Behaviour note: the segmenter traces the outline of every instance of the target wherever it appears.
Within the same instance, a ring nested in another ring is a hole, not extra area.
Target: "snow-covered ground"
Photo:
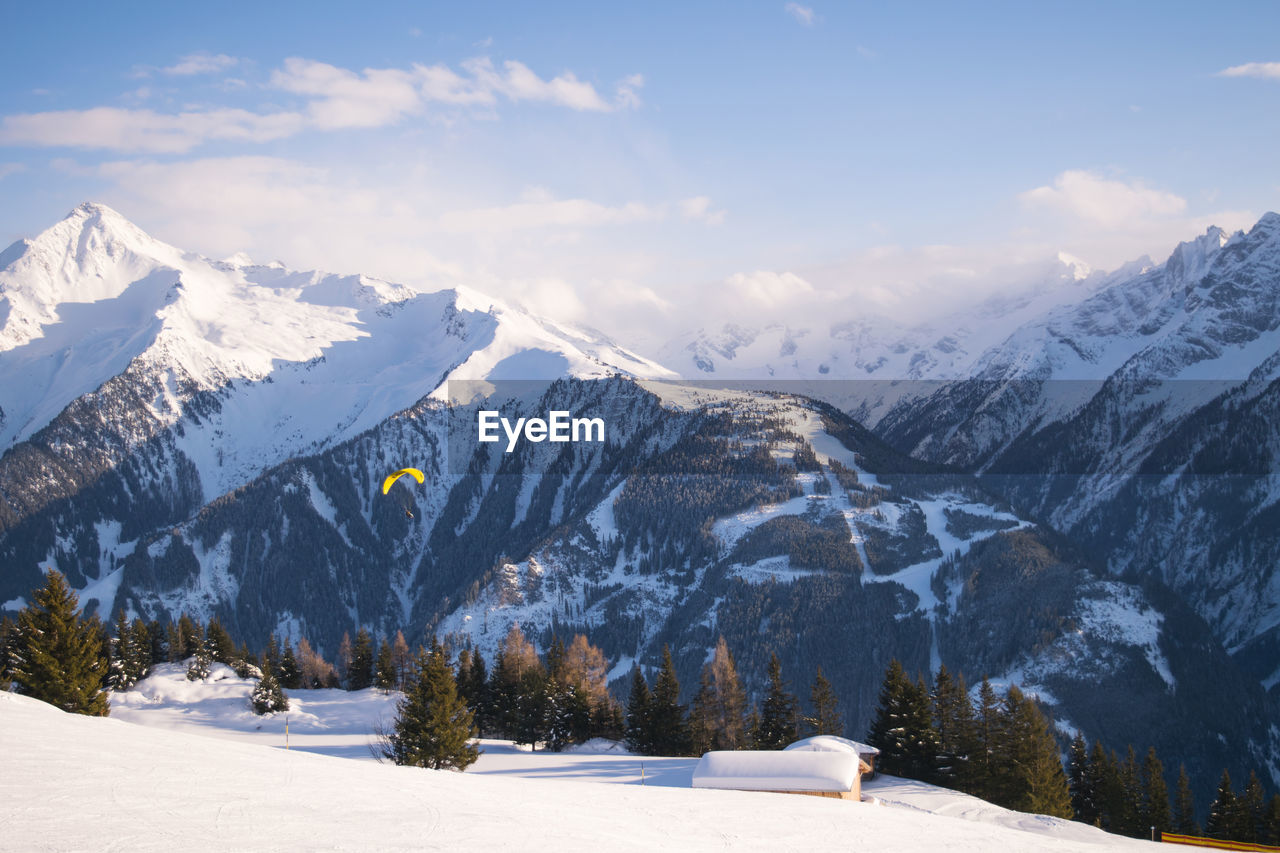
[[[387,719],[396,699],[373,691],[293,691],[289,751],[283,750],[283,717],[258,718],[246,709],[250,684],[220,667],[206,684],[185,683],[178,666],[169,666],[124,695],[114,695],[111,718],[71,716],[30,698],[0,693],[0,850],[200,850],[431,849],[614,850],[793,849],[1093,851],[1139,845],[1080,824],[1008,811],[960,793],[885,776],[864,785],[868,803],[772,794],[691,789],[694,759],[631,756],[598,742],[565,754],[532,753],[504,742],[486,741],[481,759],[465,775],[374,763],[367,747],[374,722]]]

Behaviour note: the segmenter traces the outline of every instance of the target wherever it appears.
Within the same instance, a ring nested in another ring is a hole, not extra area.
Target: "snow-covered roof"
[[[849,739],[832,735],[819,735],[797,741],[785,747],[785,751],[819,751],[850,752],[862,756],[879,754],[879,750],[875,747]]]
[[[832,751],[791,751],[715,751],[704,754],[693,772],[692,786],[696,788],[773,791],[849,792],[861,774],[860,760],[856,754]]]

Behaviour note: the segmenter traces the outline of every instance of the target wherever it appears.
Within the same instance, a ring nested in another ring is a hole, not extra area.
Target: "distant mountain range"
[[[611,656],[615,680],[671,647],[688,690],[719,635],[725,635],[752,690],[775,650],[801,693],[819,664],[840,693],[853,734],[864,733],[887,661],[1019,683],[1040,696],[1064,733],[1078,729],[1115,747],[1152,744],[1212,785],[1220,768],[1265,770],[1280,785],[1280,484],[1273,461],[1280,446],[1280,217],[1268,213],[1246,235],[1210,230],[1157,265],[1145,259],[1105,275],[1062,257],[1015,296],[985,302],[940,327],[906,329],[855,318],[805,329],[728,327],[681,337],[650,359],[585,330],[546,320],[466,289],[429,293],[373,279],[203,258],[156,241],[109,209],[87,203],[35,238],[0,254],[0,604],[19,610],[46,565],[64,571],[90,608],[149,616],[216,615],[239,637],[258,645],[273,631],[334,651],[344,631],[435,633],[488,651],[515,620],[539,641],[584,630]],[[604,444],[523,444],[510,454],[471,436],[480,405],[517,415],[561,409],[605,419]],[[427,482],[380,493],[382,477],[408,464],[423,470]]]

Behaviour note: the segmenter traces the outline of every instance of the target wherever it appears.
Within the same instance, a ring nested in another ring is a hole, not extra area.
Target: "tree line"
[[[1198,823],[1190,779],[1183,765],[1171,797],[1163,765],[1152,747],[1141,762],[1132,744],[1123,760],[1095,741],[1091,749],[1078,732],[1071,742],[1064,770],[1058,742],[1045,715],[1016,684],[1001,698],[985,677],[972,701],[962,675],[953,676],[941,665],[930,687],[920,675],[913,683],[895,659],[887,669],[868,741],[881,750],[876,766],[888,773],[953,788],[1012,809],[1068,818],[1100,827],[1108,832],[1142,838],[1169,832],[1231,840],[1280,845],[1280,793],[1268,798],[1256,773],[1251,775],[1243,794],[1236,794],[1226,769],[1203,829]]]

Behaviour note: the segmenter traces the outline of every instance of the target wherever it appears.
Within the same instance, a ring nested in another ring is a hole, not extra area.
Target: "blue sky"
[[[725,3],[686,4],[382,4],[355,13],[346,4],[92,5],[70,11],[34,4],[8,10],[0,115],[0,237],[30,236],[87,198],[106,202],[161,239],[217,257],[243,250],[256,258],[442,286],[465,284],[622,335],[668,335],[716,319],[820,324],[822,303],[915,319],[922,303],[942,308],[1034,276],[1038,265],[1062,250],[1105,268],[1147,252],[1158,258],[1211,223],[1239,229],[1280,204],[1280,168],[1271,150],[1280,134],[1280,5],[1272,3]]]

